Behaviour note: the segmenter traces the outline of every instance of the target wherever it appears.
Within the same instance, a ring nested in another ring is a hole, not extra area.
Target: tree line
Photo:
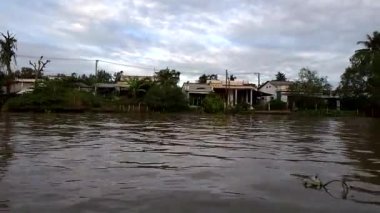
[[[319,76],[318,73],[307,68],[302,68],[298,75],[298,79],[290,86],[290,90],[295,94],[301,94],[305,96],[311,96],[317,94],[327,95],[332,93],[341,96],[343,109],[369,111],[373,114],[380,111],[380,32],[374,31],[371,35],[367,35],[367,40],[356,42],[363,47],[356,50],[350,59],[350,66],[346,68],[341,77],[340,83],[337,89],[333,91],[331,86],[328,82],[326,77]],[[164,109],[175,103],[168,103],[174,99],[154,98],[153,95],[159,97],[170,91],[178,97],[180,88],[176,85],[180,77],[180,72],[166,68],[155,73],[155,81],[153,82],[149,79],[144,79],[130,78],[128,83],[130,87],[130,96],[137,100],[146,102],[158,109]],[[0,40],[0,85],[5,86],[8,94],[10,85],[15,78],[27,78],[44,79],[43,71],[50,61],[44,60],[42,55],[36,62],[29,61],[30,67],[23,67],[19,70],[13,72],[11,68],[12,61],[17,65],[17,40],[14,34],[9,33],[1,33]],[[96,74],[84,75],[78,75],[74,73],[68,76],[60,74],[67,82],[81,82],[90,85],[97,83],[110,83],[119,81],[124,72],[120,71],[112,75],[104,70],[99,70]],[[217,80],[218,76],[215,74],[208,75],[204,74],[198,78],[198,83],[205,83],[209,80]],[[287,79],[284,73],[277,72],[275,80],[280,81],[286,81]],[[235,76],[231,75],[227,77],[231,80],[236,80]],[[168,102],[164,104],[159,104],[159,102]]]

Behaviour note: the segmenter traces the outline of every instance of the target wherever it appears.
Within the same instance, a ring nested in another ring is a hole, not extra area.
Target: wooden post
[[[270,102],[268,102],[268,111],[271,111]]]

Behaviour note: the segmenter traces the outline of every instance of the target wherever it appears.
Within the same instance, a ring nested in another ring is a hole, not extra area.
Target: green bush
[[[224,101],[218,96],[214,94],[210,94],[208,95],[207,95],[203,102],[203,108],[206,113],[218,113],[223,111],[224,109]]]
[[[149,108],[155,111],[170,112],[175,112],[182,111],[188,109],[188,102],[185,95],[179,87],[171,85],[156,85],[152,87],[148,90],[148,91],[144,98],[144,102],[148,105]]]
[[[285,102],[280,101],[282,100],[273,100],[269,102],[270,105],[270,109],[273,110],[286,110],[287,108],[287,103]]]
[[[51,111],[55,112],[64,111],[68,111],[83,110],[101,106],[101,99],[88,92],[79,91],[71,87],[67,87],[61,83],[63,82],[56,80],[51,81],[47,81],[37,87],[32,93],[24,94],[20,96],[15,97],[8,100],[3,107],[3,110],[8,111],[35,111],[40,112]]]

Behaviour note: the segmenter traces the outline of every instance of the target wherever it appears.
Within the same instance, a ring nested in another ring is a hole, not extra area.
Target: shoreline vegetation
[[[251,93],[251,99],[248,103],[248,94],[245,90],[245,100],[239,100],[236,88],[232,107],[229,89],[231,82],[235,82],[236,77],[226,71],[226,93],[222,87],[218,94],[212,90],[201,94],[192,100],[197,102],[197,107],[189,106],[189,96],[178,85],[181,73],[176,70],[167,68],[155,72],[153,76],[124,76],[122,71],[112,74],[102,70],[96,70],[96,74],[84,75],[78,75],[74,72],[70,75],[60,74],[56,76],[44,76],[44,69],[52,61],[44,59],[42,55],[36,62],[29,61],[30,67],[22,67],[21,70],[13,71],[11,65],[16,59],[17,41],[14,35],[9,33],[5,34],[1,33],[0,44],[0,102],[1,112],[118,112],[138,112],[142,113],[157,112],[189,112],[219,114],[286,114],[308,116],[361,116],[380,117],[380,33],[376,31],[371,35],[367,35],[367,40],[357,42],[365,47],[356,51],[350,59],[350,65],[343,74],[339,85],[334,91],[327,80],[327,77],[319,76],[317,72],[303,67],[298,74],[298,79],[291,83],[286,91],[277,91],[277,100],[272,93],[270,99],[262,103],[263,97],[257,95],[253,100],[252,91],[261,88],[248,83]],[[33,86],[21,94],[16,95],[16,91],[10,92],[17,79],[32,80]],[[199,77],[198,84],[205,84],[209,81],[218,80],[218,74],[208,75],[204,74]],[[287,82],[285,74],[278,71],[275,81]],[[292,98],[283,103],[281,97],[281,92]],[[336,106],[332,106],[328,98],[337,97]],[[100,84],[106,85],[102,87],[96,87]],[[199,88],[206,90],[203,86]]]

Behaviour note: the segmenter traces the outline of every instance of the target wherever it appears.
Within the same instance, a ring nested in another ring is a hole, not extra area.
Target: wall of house
[[[267,96],[263,97],[262,101],[265,103],[266,103],[272,100],[276,100],[278,92],[282,93],[281,94],[281,98],[280,100],[284,102],[288,102],[288,96],[283,93],[287,91],[288,91],[289,86],[287,85],[282,85],[277,87],[272,85],[273,84],[268,83],[261,88],[260,89],[261,92],[266,92],[264,93],[272,94],[272,96]]]
[[[10,93],[16,93],[26,89],[32,88],[34,87],[34,83],[26,82],[16,82],[18,83],[13,83],[10,88]]]
[[[262,97],[262,101],[265,103],[266,103],[276,98],[276,91],[277,91],[276,87],[269,83],[267,83],[267,84],[263,86],[263,87],[258,90],[265,93],[271,94],[273,96],[266,96]]]

